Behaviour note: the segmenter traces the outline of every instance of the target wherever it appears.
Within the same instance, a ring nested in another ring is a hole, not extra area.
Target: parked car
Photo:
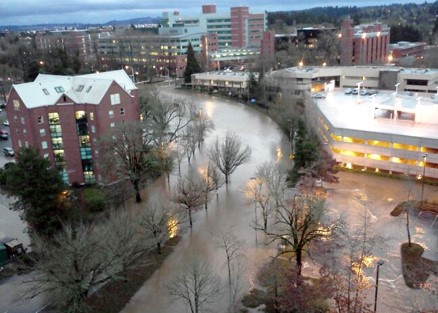
[[[353,93],[351,92],[353,92],[351,88],[347,88],[346,90],[345,88],[344,94],[348,95],[351,94]]]
[[[323,99],[325,98],[325,94],[323,93],[315,93],[310,97],[317,99]]]
[[[4,125],[9,127],[9,121],[7,120],[6,119],[3,123]]]
[[[353,95],[357,95],[358,94],[358,90],[359,89],[356,88],[352,89],[352,93]]]
[[[10,147],[5,147],[3,150],[5,156],[8,157],[13,157],[14,155],[14,150]]]
[[[5,140],[7,140],[9,136],[9,134],[7,130],[2,130],[4,129],[0,130],[0,139]]]

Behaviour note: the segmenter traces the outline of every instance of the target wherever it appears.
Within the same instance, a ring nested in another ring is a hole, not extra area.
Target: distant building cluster
[[[145,27],[125,28],[108,28],[97,30],[73,30],[38,33],[35,38],[36,48],[43,52],[48,52],[57,47],[61,47],[73,55],[79,52],[79,57],[87,64],[97,64],[97,69],[112,69],[116,64],[132,66],[136,72],[152,76],[158,75],[169,76],[181,76],[186,64],[186,53],[189,41],[193,47],[195,52],[200,54],[203,69],[208,70],[221,67],[221,62],[232,60],[240,61],[252,59],[261,54],[274,56],[274,34],[267,31],[267,20],[266,13],[251,13],[247,6],[231,7],[229,13],[218,13],[214,4],[202,5],[202,12],[196,16],[184,17],[177,11],[163,13],[161,22],[158,28]]]

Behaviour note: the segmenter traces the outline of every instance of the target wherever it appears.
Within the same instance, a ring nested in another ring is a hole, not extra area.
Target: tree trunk
[[[140,193],[139,187],[139,183],[138,181],[134,181],[133,183],[135,192],[136,194],[136,203],[141,203],[142,201],[142,199]]]
[[[191,208],[188,208],[189,216],[190,227],[191,229],[193,225],[192,220]]]
[[[410,211],[406,210],[406,219],[407,217],[406,226],[407,230],[408,242],[409,247],[411,247],[411,237],[409,225],[409,212]]]
[[[225,183],[228,187],[229,178],[228,180],[229,174],[225,174]]]
[[[296,256],[296,262],[297,272],[297,276],[300,277],[302,272],[302,250],[303,249],[299,248],[295,250]]]
[[[161,254],[161,242],[157,242],[157,253],[160,254]]]

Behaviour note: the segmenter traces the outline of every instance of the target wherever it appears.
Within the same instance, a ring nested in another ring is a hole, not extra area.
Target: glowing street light
[[[129,70],[127,69],[131,68],[131,78],[133,83],[135,84],[135,75],[133,67],[131,66],[126,65],[125,68],[125,70]]]

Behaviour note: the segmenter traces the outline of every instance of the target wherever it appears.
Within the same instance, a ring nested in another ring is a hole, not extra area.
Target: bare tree
[[[358,227],[355,231],[351,231],[344,229],[338,233],[340,236],[338,241],[344,244],[337,250],[342,252],[340,257],[333,259],[333,263],[331,267],[331,272],[334,273],[333,278],[333,282],[336,287],[335,301],[339,313],[348,312],[358,313],[366,310],[364,301],[366,296],[363,291],[371,286],[364,274],[363,268],[374,266],[374,258],[372,258],[372,249],[377,241],[381,239],[377,236],[369,236],[367,208],[365,207],[365,212],[363,219],[363,225]]]
[[[225,183],[228,184],[229,180],[229,176],[235,171],[237,167],[249,161],[251,156],[251,149],[249,146],[243,147],[241,140],[235,133],[231,132],[227,132],[226,136],[223,141],[220,141],[218,137],[208,149],[208,155],[210,159],[225,176]]]
[[[297,270],[297,274],[301,275],[303,253],[308,252],[309,247],[314,240],[318,238],[326,238],[330,236],[334,230],[338,229],[341,226],[340,219],[323,221],[324,205],[323,200],[314,196],[303,196],[298,194],[293,197],[292,201],[282,202],[278,209],[278,219],[270,230],[265,230],[261,227],[257,229],[264,231],[269,236],[271,241],[280,240],[287,243],[290,250],[287,249],[283,252],[290,251],[294,252],[295,256]]]
[[[183,145],[186,156],[187,156],[188,162],[190,165],[191,159],[195,153],[197,141],[197,137],[196,130],[193,125],[190,125],[184,130],[181,143]]]
[[[279,168],[278,164],[272,162],[270,163],[266,162],[257,168],[256,176],[259,180],[263,182],[271,199],[274,203],[276,209],[284,198],[287,187],[286,179],[287,175],[286,171]]]
[[[223,180],[221,180],[222,176],[221,176],[219,171],[216,166],[209,162],[208,166],[200,167],[199,169],[199,173],[203,184],[204,200],[205,209],[208,210],[208,203],[210,200],[212,191],[216,191],[216,195],[218,196],[218,188],[223,184]]]
[[[161,172],[165,173],[167,178],[168,184],[170,184],[170,175],[172,172],[174,168],[175,158],[175,154],[171,147],[174,143],[169,144],[165,144],[164,142],[160,144],[160,146],[154,151],[156,152],[156,156],[160,163],[160,168]]]
[[[267,231],[268,221],[269,216],[272,210],[270,204],[271,198],[265,181],[256,177],[251,179],[250,183],[246,185],[245,189],[245,193],[248,198],[255,203],[256,208],[258,206],[262,209],[263,225],[262,227],[264,231]],[[255,225],[256,229],[260,227],[257,220],[257,214],[256,216]]]
[[[220,286],[220,279],[213,272],[208,262],[198,259],[193,259],[182,267],[175,277],[167,287],[171,295],[176,298],[181,299],[190,307],[190,312],[197,313],[209,308],[220,296],[221,289]]]
[[[175,157],[178,163],[178,173],[181,174],[181,163],[184,158],[185,158],[186,154],[186,148],[183,139],[179,139],[176,143],[172,145],[172,149]]]
[[[198,148],[200,148],[201,144],[204,139],[205,135],[209,132],[210,132],[215,129],[214,123],[209,116],[200,110],[199,109],[199,113],[195,116],[194,121],[194,131],[195,131]]]
[[[153,148],[143,140],[143,128],[141,122],[126,122],[120,124],[115,128],[111,130],[109,134],[101,138],[100,143],[100,150],[101,160],[100,167],[103,178],[108,181],[114,181],[128,178],[132,184],[135,192],[137,203],[141,202],[140,187],[141,182],[145,179],[146,175],[150,169],[147,160]]]
[[[225,253],[228,273],[228,282],[231,289],[232,280],[231,278],[232,276],[232,268],[234,261],[235,261],[242,257],[241,250],[243,243],[237,239],[233,232],[231,228],[227,227],[228,228],[223,229],[219,232],[219,236],[218,243],[219,248],[223,249]]]
[[[157,146],[158,146],[165,142],[166,144],[174,142],[183,135],[183,130],[189,125],[190,125],[195,115],[194,110],[194,105],[190,103],[186,103],[179,99],[174,99],[159,94],[158,91],[153,91],[141,99],[141,112],[143,117],[144,131],[145,129],[144,137],[147,143],[152,142]]]
[[[161,255],[161,247],[167,240],[176,236],[178,226],[182,221],[179,211],[175,209],[173,204],[164,199],[156,199],[154,198],[149,200],[144,210],[140,214],[139,218],[144,229],[145,233],[145,238],[151,238],[155,243],[157,249],[157,253]]]
[[[196,176],[192,177],[187,176],[185,177],[181,177],[179,178],[176,186],[176,190],[173,196],[173,201],[179,204],[184,207],[187,211],[189,216],[189,221],[191,229],[193,225],[192,218],[192,211],[197,209],[203,204],[205,200],[204,195],[202,188],[203,184],[199,177]]]
[[[121,279],[126,279],[125,272],[150,260],[145,256],[153,247],[152,242],[143,236],[140,225],[135,219],[131,219],[126,212],[111,214],[109,219],[94,227],[82,224],[75,228],[68,224],[49,241],[36,235],[33,239],[33,248],[35,265],[32,267],[33,273],[26,296],[32,298],[40,294],[47,295],[56,303],[63,308],[63,312],[82,312],[88,308],[85,301],[93,291],[110,281]]]

